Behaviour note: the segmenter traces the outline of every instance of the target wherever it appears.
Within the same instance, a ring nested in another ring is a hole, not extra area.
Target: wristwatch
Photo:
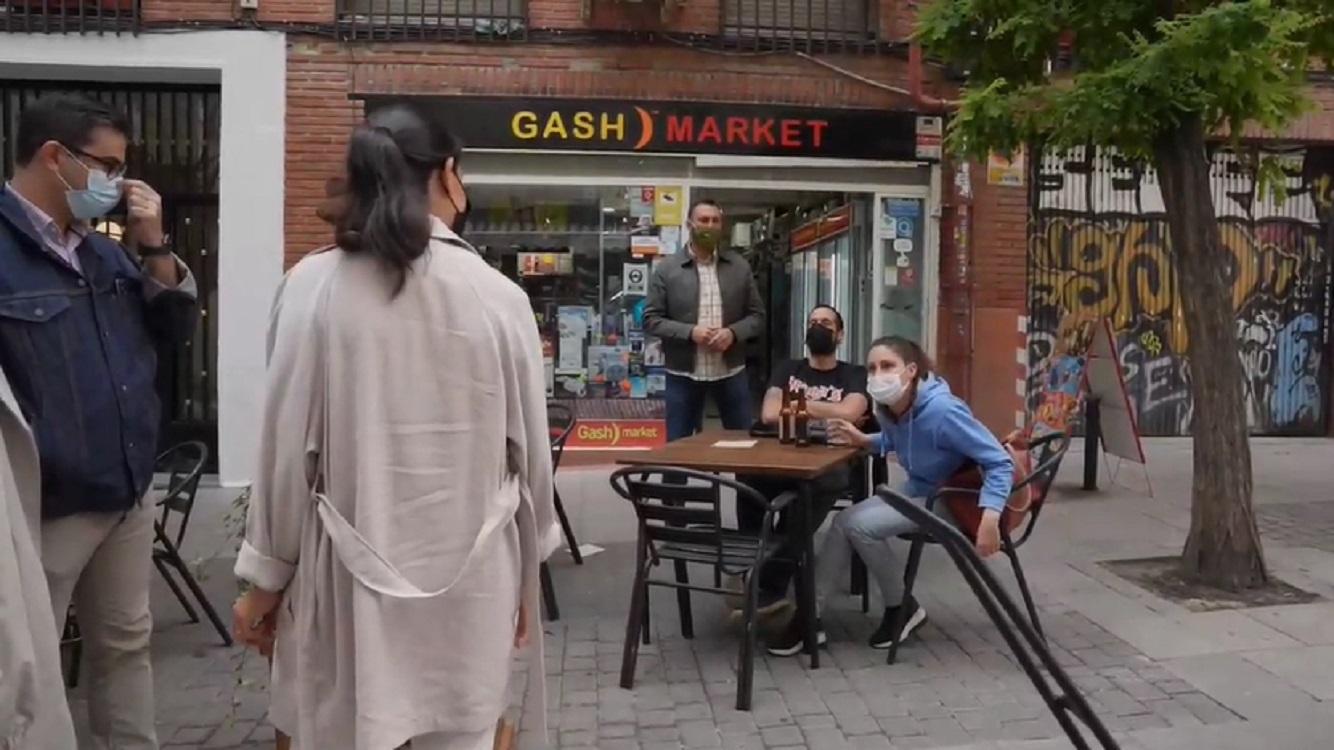
[[[153,248],[140,246],[137,249],[138,254],[141,259],[145,259],[168,256],[173,253],[169,235],[164,235],[162,244],[158,247]]]

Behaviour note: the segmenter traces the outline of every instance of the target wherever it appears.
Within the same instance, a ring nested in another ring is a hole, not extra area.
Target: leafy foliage
[[[946,142],[954,152],[978,158],[993,150],[1008,152],[1024,143],[1040,141],[1057,148],[1094,143],[1113,146],[1130,157],[1147,157],[1158,135],[1197,115],[1211,132],[1239,133],[1250,121],[1276,131],[1309,108],[1306,77],[1312,68],[1334,57],[1334,7],[1326,0],[1255,0],[1251,2],[1184,0],[935,0],[922,12],[917,36],[929,53],[968,70],[970,81]],[[1063,40],[1071,41],[1075,56],[1070,70],[1051,69]]]

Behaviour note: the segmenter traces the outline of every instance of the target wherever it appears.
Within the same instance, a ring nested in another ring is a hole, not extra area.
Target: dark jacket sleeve
[[[145,316],[150,333],[159,344],[170,345],[177,345],[188,341],[195,332],[199,316],[198,300],[194,295],[168,289],[156,295],[152,300],[145,303]]]
[[[739,342],[747,341],[759,338],[765,331],[765,308],[749,265],[743,258],[741,262],[746,272],[746,287],[747,301],[745,315],[729,326]]]
[[[692,324],[670,319],[668,300],[669,295],[668,282],[666,277],[669,267],[662,263],[651,275],[648,294],[644,310],[644,328],[646,333],[663,339],[689,341],[693,328]]]

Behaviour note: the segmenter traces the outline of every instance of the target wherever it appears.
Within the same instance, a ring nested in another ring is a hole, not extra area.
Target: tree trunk
[[[1244,374],[1239,355],[1229,273],[1232,260],[1223,247],[1213,205],[1203,123],[1198,117],[1190,117],[1158,138],[1154,150],[1176,267],[1177,288],[1190,341],[1189,354],[1194,446],[1191,527],[1182,555],[1183,571],[1193,580],[1232,591],[1265,585],[1268,578],[1252,506],[1252,469],[1243,390]]]

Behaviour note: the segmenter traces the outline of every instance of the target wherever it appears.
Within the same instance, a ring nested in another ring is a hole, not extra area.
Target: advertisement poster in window
[[[678,186],[656,186],[654,190],[654,201],[653,224],[660,226],[678,226],[683,222],[684,214],[682,188]]]

